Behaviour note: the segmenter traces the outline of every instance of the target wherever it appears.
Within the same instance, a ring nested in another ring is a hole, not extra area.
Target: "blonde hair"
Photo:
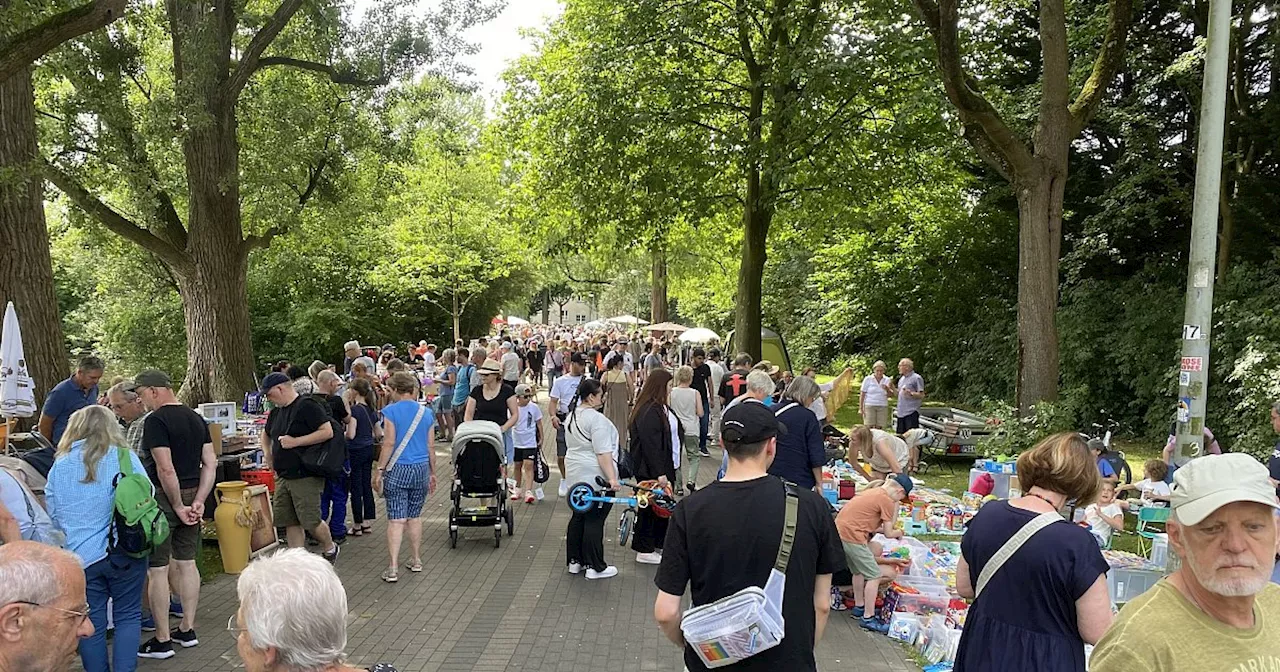
[[[874,453],[873,444],[873,436],[871,428],[866,425],[860,425],[853,428],[849,435],[850,440],[852,445],[856,446],[861,457],[866,460],[870,460]]]
[[[676,386],[692,382],[693,374],[693,368],[687,365],[685,365],[678,368],[675,372],[673,377],[673,381]]]
[[[128,445],[116,417],[106,406],[93,405],[82,408],[71,415],[57,448],[57,456],[63,456],[69,453],[74,443],[84,439],[84,452],[85,478],[80,482],[89,483],[96,481],[96,469],[105,454],[114,447]]]
[[[413,374],[403,371],[394,372],[387,380],[385,384],[393,391],[401,395],[414,394],[418,391],[419,381]]]
[[[1085,505],[1096,501],[1102,479],[1095,460],[1086,443],[1077,432],[1063,432],[1046,438],[1018,457],[1016,467],[1017,473],[1024,493],[1037,486],[1049,491],[1066,495],[1068,499],[1075,499],[1078,505]]]

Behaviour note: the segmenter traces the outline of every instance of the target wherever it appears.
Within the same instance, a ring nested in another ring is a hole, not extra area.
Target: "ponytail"
[[[580,402],[585,400],[600,391],[602,387],[599,381],[589,378],[583,377],[577,389],[575,396],[570,402],[568,409],[568,415],[569,429],[573,429],[576,424],[576,410]]]

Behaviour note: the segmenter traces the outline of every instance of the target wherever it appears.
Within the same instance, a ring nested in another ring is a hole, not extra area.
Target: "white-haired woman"
[[[874,429],[881,429],[888,425],[888,401],[889,391],[893,380],[885,375],[886,365],[883,361],[876,361],[873,365],[873,373],[865,377],[862,382],[860,390],[859,409],[865,425]]]
[[[248,672],[293,672],[301,670],[320,672],[396,672],[392,665],[379,664],[366,668],[348,665],[344,652],[347,642],[347,601],[344,587],[330,564],[321,557],[301,549],[289,549],[255,560],[242,572],[237,582],[239,609],[228,621],[227,628],[235,637],[237,652]]]
[[[114,483],[116,476],[127,469],[136,474],[146,474],[140,459],[129,448],[115,415],[105,406],[94,405],[83,408],[72,415],[58,445],[55,462],[50,470],[45,491],[47,508],[53,521],[66,535],[65,547],[77,555],[85,571],[87,600],[95,634],[79,641],[79,652],[86,672],[130,672],[137,668],[137,654],[141,637],[141,609],[142,591],[148,563],[146,558],[133,558],[123,552],[110,549],[108,540],[114,512]],[[114,629],[113,652],[109,657],[106,634],[108,597],[112,599]]]

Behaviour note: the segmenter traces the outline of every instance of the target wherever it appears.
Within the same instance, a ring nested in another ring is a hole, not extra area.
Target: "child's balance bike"
[[[571,509],[578,513],[585,513],[595,507],[606,503],[625,505],[618,526],[618,537],[620,547],[626,545],[634,525],[637,509],[650,508],[660,517],[669,517],[676,503],[675,499],[656,481],[646,481],[641,483],[621,482],[623,486],[633,490],[632,496],[626,497],[613,496],[607,489],[609,483],[598,476],[595,482],[606,491],[602,494],[597,494],[596,489],[584,481],[569,487],[567,501]]]

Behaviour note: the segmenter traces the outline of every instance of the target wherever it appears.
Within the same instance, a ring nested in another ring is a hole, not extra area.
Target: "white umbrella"
[[[527,320],[514,316],[508,316],[507,321],[507,325],[518,326],[524,326],[530,324]]]
[[[605,321],[607,322],[630,325],[647,325],[649,322],[640,318],[630,315],[616,316]]]
[[[590,330],[597,330],[606,328],[608,325],[603,322],[597,320],[593,320],[582,325],[583,329]]]
[[[719,340],[719,336],[714,331],[704,328],[695,328],[684,332],[679,336],[679,340],[683,342],[698,343],[708,343],[714,340]]]
[[[0,340],[0,417],[29,417],[35,414],[34,382],[30,375],[26,364],[20,328],[13,303],[9,302],[6,308]]]

